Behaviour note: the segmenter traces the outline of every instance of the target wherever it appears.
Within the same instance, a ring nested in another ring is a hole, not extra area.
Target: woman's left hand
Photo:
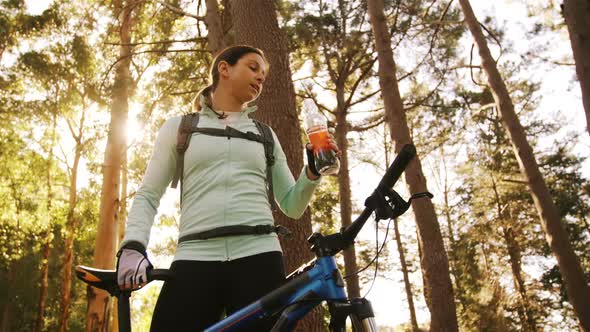
[[[314,166],[311,169],[309,164],[313,163],[314,155],[313,151],[314,147],[312,143],[307,143],[305,147],[308,160],[307,175],[311,180],[317,180],[320,176]],[[333,135],[333,130],[331,127],[328,133],[329,137],[329,146],[332,151],[334,151],[337,158],[340,159],[342,152],[339,148],[337,144]]]
[[[329,143],[330,149],[334,151],[335,152],[337,157],[340,158],[342,154],[342,152],[339,148],[336,142],[332,132],[334,130],[330,130],[328,134],[329,134]],[[314,147],[313,144],[312,144],[308,142],[305,147],[308,150],[313,151]]]
[[[329,136],[330,148],[335,152],[337,157],[340,158],[342,154],[342,151],[341,151],[336,143],[335,139],[333,135],[333,130],[331,127],[329,131]]]

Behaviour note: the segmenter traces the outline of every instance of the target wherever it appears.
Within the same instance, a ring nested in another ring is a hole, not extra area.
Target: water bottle
[[[306,132],[310,142],[313,146],[315,163],[316,168],[321,175],[332,175],[338,173],[340,165],[339,160],[336,156],[335,151],[330,147],[327,120],[319,111],[313,100],[309,99],[305,99],[303,105],[304,117]]]

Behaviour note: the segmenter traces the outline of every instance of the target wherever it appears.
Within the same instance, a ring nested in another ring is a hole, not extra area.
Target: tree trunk
[[[590,1],[586,0],[563,0],[563,13],[568,30],[572,47],[573,55],[575,61],[577,77],[580,83],[583,105],[585,111],[587,130],[590,135]]]
[[[74,254],[73,245],[78,225],[78,218],[75,213],[77,202],[77,175],[79,163],[82,152],[82,146],[80,141],[78,141],[75,148],[75,153],[73,165],[71,170],[69,194],[69,205],[66,223],[66,238],[64,256],[64,272],[61,287],[60,308],[61,310],[59,324],[59,331],[64,332],[68,330],[68,321],[70,312],[73,259]]]
[[[455,296],[457,300],[461,305],[460,308],[464,313],[466,309],[466,303],[462,283],[457,273],[456,267],[457,259],[455,252],[457,246],[454,234],[453,219],[451,215],[451,209],[449,197],[450,191],[448,180],[447,168],[446,165],[444,148],[441,149],[442,157],[442,162],[444,169],[444,212],[447,222],[447,228],[449,239],[449,266],[451,274],[453,275]]]
[[[13,305],[9,302],[7,302],[3,307],[2,311],[2,315],[0,325],[0,332],[10,332],[10,324],[12,317]]]
[[[257,102],[259,109],[255,114],[256,118],[270,125],[275,131],[287,158],[291,171],[298,175],[303,167],[303,145],[301,141],[301,130],[297,115],[295,94],[289,62],[286,37],[279,28],[274,1],[270,0],[251,1],[247,0],[236,0],[231,2],[231,11],[236,38],[236,42],[240,44],[248,44],[262,49],[270,62],[270,70],[262,93]],[[284,253],[285,267],[288,273],[312,258],[306,239],[311,233],[311,225],[309,209],[299,220],[293,220],[279,213],[274,213],[275,222],[285,226],[292,231],[292,236],[288,238],[281,238],[281,243]],[[298,328],[304,331],[323,331],[323,324],[320,310],[316,310],[298,324]]]
[[[46,210],[47,208],[47,227],[43,241],[42,254],[41,274],[40,283],[40,294],[38,308],[38,312],[35,327],[35,332],[41,332],[43,328],[48,285],[49,258],[51,249],[51,243],[53,239],[52,222],[52,203],[53,197],[52,180],[53,148],[56,139],[57,111],[53,116],[51,132],[51,138],[48,151],[48,155],[46,175],[47,195]]]
[[[428,295],[427,302],[431,315],[431,331],[458,331],[458,326],[452,285],[450,277],[448,260],[434,207],[431,201],[427,199],[420,199],[412,202],[412,207],[415,215],[418,232],[418,238],[423,254],[421,261],[425,283],[424,293]],[[390,38],[385,19],[382,0],[368,0],[368,6],[369,14],[378,54],[379,68],[379,80],[386,112],[386,119],[389,125],[392,139],[395,143],[395,150],[399,151],[402,146],[412,142],[396,78],[396,67],[390,42]],[[426,179],[423,174],[419,158],[417,155],[410,163],[405,172],[405,178],[411,193],[415,193],[427,191]]]
[[[523,331],[537,332],[537,329],[534,315],[530,307],[530,303],[528,298],[525,284],[522,276],[521,261],[521,252],[519,244],[515,237],[514,230],[512,227],[506,227],[503,231],[503,236],[506,242],[515,287],[518,292],[520,297],[521,307],[519,310],[519,314],[521,317],[523,327]]]
[[[395,237],[398,249],[401,267],[404,279],[404,283],[407,297],[410,314],[411,321],[412,331],[416,332],[419,331],[419,327],[418,327],[413,299],[413,294],[409,277],[409,273],[407,267],[404,251],[403,243],[402,243],[400,234],[398,226],[398,219],[393,219],[394,227]]]
[[[520,246],[516,238],[514,228],[510,225],[516,225],[516,221],[506,217],[504,211],[496,181],[492,174],[490,178],[492,182],[492,188],[494,192],[496,205],[498,212],[498,220],[503,227],[502,231],[502,235],[506,243],[507,251],[508,251],[515,288],[520,296],[520,304],[517,308],[517,312],[521,321],[523,331],[532,332],[536,332],[537,330],[534,316],[530,308],[530,304],[526,293],[526,289],[522,275],[521,262],[521,253]]]
[[[578,259],[572,248],[567,234],[543,177],[540,172],[531,147],[527,140],[525,133],[515,112],[514,107],[506,86],[489,51],[485,38],[468,0],[459,0],[465,16],[465,22],[475,39],[482,62],[483,67],[488,77],[488,83],[492,89],[495,100],[500,110],[503,123],[509,136],[522,173],[526,178],[531,191],[535,205],[539,213],[542,227],[545,232],[548,243],[557,260],[567,291],[568,297],[574,309],[582,327],[586,331],[590,331],[590,288],[586,282],[582,268]]]
[[[103,180],[100,207],[100,216],[94,253],[94,267],[102,269],[113,269],[116,247],[116,238],[119,208],[119,198],[121,166],[126,147],[126,139],[125,132],[128,110],[128,101],[132,79],[129,67],[131,60],[131,43],[132,10],[139,4],[135,1],[117,1],[115,6],[116,14],[120,13],[119,17],[120,27],[119,31],[121,44],[119,52],[120,61],[116,64],[111,109],[111,120],[109,129],[103,169]],[[88,292],[89,300],[87,314],[86,331],[103,331],[108,329],[109,315],[109,296],[107,292],[89,287]]]
[[[457,300],[460,305],[461,314],[465,313],[467,306],[464,293],[463,286],[460,278],[457,274],[456,264],[457,262],[457,258],[455,252],[457,246],[454,236],[453,220],[450,214],[450,210],[448,196],[448,189],[445,184],[444,201],[445,199],[445,216],[447,220],[447,226],[449,234],[449,264],[450,272],[454,277],[454,293]]]
[[[225,42],[225,36],[222,23],[218,2],[217,0],[205,0],[207,10],[205,17],[205,22],[207,26],[207,30],[208,48],[210,52],[214,55],[221,50],[227,46]]]
[[[123,240],[125,234],[127,215],[127,208],[128,196],[127,192],[128,182],[128,159],[127,150],[126,148],[124,153],[123,158],[121,170],[122,170],[121,179],[121,191],[120,195],[121,199],[121,203],[119,211],[119,217],[117,229],[117,241],[115,247],[118,248]],[[112,318],[110,324],[110,332],[118,332],[118,312],[117,308],[118,302],[117,298],[113,298],[111,306]]]
[[[46,302],[47,296],[48,282],[49,260],[51,249],[51,243],[53,238],[52,227],[50,223],[45,234],[44,242],[42,252],[43,252],[42,259],[41,273],[40,288],[40,294],[37,317],[35,325],[35,332],[40,332],[43,330],[45,309]]]
[[[5,301],[0,318],[0,332],[11,332],[12,318],[14,307],[13,303],[10,301]],[[8,261],[8,270],[7,275],[8,273],[7,283],[9,287],[13,285],[15,267],[16,265],[14,261]],[[10,292],[9,295],[13,295]]]
[[[352,223],[352,206],[351,199],[350,178],[348,160],[348,147],[347,134],[348,123],[346,117],[346,110],[344,104],[344,86],[337,81],[337,93],[336,132],[336,141],[342,153],[340,160],[340,170],[338,175],[341,227],[349,227]],[[346,280],[347,291],[350,298],[360,298],[360,288],[358,275],[355,273],[358,269],[356,259],[355,247],[354,244],[343,251],[345,270],[346,275],[349,276]]]

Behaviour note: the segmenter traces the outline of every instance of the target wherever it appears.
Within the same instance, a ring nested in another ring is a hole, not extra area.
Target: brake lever
[[[422,198],[427,198],[431,199],[434,197],[432,193],[428,192],[429,191],[414,194],[409,198],[407,202],[395,191],[391,190],[388,196],[391,200],[390,204],[392,205],[392,214],[391,218],[396,218],[400,216],[406,212],[410,208],[412,200]]]

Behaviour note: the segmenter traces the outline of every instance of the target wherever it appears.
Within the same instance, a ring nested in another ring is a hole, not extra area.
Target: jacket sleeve
[[[313,181],[308,178],[305,171],[306,167],[305,164],[296,182],[288,166],[286,157],[278,139],[273,130],[273,137],[275,141],[274,148],[275,163],[272,168],[273,180],[273,188],[275,199],[279,207],[284,214],[291,218],[297,219],[302,216],[310,201],[315,188],[319,185],[321,178]]]
[[[149,162],[142,182],[134,198],[128,217],[125,235],[121,245],[122,246],[131,241],[136,241],[142,244],[147,248],[150,235],[150,231],[162,197],[171,181],[176,167],[176,140],[178,127],[180,123],[180,117],[174,117],[167,120],[158,132],[154,147],[153,153]]]

